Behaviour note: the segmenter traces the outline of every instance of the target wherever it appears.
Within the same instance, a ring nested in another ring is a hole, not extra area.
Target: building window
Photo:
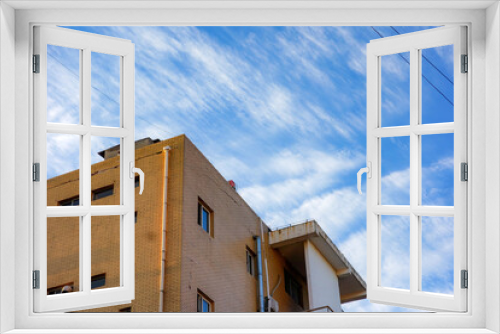
[[[198,225],[199,225],[208,233],[213,237],[213,210],[212,210],[200,199],[199,198],[198,205]]]
[[[91,289],[94,289],[99,288],[105,286],[106,282],[106,276],[105,274],[101,274],[99,275],[95,275],[91,277]]]
[[[97,200],[113,195],[114,191],[114,186],[112,185],[110,186],[104,187],[93,191],[92,194],[92,200]]]
[[[299,306],[303,307],[302,294],[302,286],[286,269],[284,273],[285,281],[285,290],[290,296]]]
[[[60,201],[59,200],[59,205],[62,206],[79,206],[79,196],[76,196],[74,197]]]
[[[197,300],[197,312],[214,312],[213,307],[213,301],[209,298],[203,293],[199,290],[198,289]]]
[[[58,294],[73,292],[74,286],[74,282],[71,282],[66,284],[53,287],[47,289],[47,295],[51,295]]]
[[[247,271],[250,275],[255,276],[255,255],[251,250],[247,248],[246,251],[246,265]]]

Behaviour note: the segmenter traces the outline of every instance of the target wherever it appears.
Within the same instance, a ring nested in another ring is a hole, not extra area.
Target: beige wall
[[[164,276],[165,289],[164,298],[164,312],[196,312],[196,297],[198,289],[213,300],[215,312],[254,312],[258,310],[257,289],[257,277],[249,274],[246,268],[246,248],[257,254],[254,236],[261,235],[260,219],[186,136],[180,136],[144,147],[136,150],[136,165],[146,173],[144,194],[139,196],[136,188],[136,209],[139,219],[135,226],[136,238],[136,297],[132,304],[89,310],[93,312],[116,312],[131,305],[133,312],[158,312],[160,293],[163,203],[165,160],[166,155],[165,146],[170,146],[168,170],[166,265]],[[262,257],[267,260],[268,274],[263,267],[264,295],[268,296],[267,277],[271,291],[281,279],[274,296],[282,312],[301,311],[309,309],[307,279],[296,272],[278,251],[269,248],[268,227],[263,225]],[[68,217],[51,220],[48,238],[49,287],[73,282],[78,286],[78,248],[75,241],[78,237],[78,222],[70,224]],[[119,252],[118,225],[109,217],[95,217],[92,229],[92,275],[106,274],[106,287],[117,286],[119,282]],[[92,190],[114,184],[116,193],[91,204],[118,204],[119,184],[119,157],[113,157],[92,166]],[[60,201],[78,195],[78,170],[48,181],[48,202],[55,206]],[[302,284],[304,301],[303,308],[296,304],[285,291],[284,276],[285,267]],[[213,210],[214,223],[213,236],[209,235],[197,224],[198,204],[199,197]]]
[[[138,221],[135,225],[135,241],[136,295],[132,304],[88,310],[94,312],[116,312],[131,305],[133,312],[158,312],[160,294],[162,225],[163,209],[163,181],[165,158],[163,147],[168,145],[175,149],[171,154],[175,158],[169,165],[170,180],[169,195],[171,214],[167,217],[172,227],[175,219],[180,220],[180,214],[182,191],[183,137],[177,137],[136,150],[136,166],[144,171],[146,175],[144,193],[140,196],[136,187],[136,210],[138,214]],[[48,288],[73,282],[78,287],[78,218],[50,218],[48,224]],[[106,287],[119,286],[119,228],[116,217],[92,217],[92,275],[106,274]],[[115,184],[114,195],[92,202],[92,204],[119,204],[119,156],[92,165],[92,190]],[[78,195],[79,179],[78,170],[48,181],[48,205],[56,205],[60,201]],[[167,274],[180,277],[179,254],[170,253],[170,260],[167,265]],[[179,300],[179,289],[174,287],[175,279],[171,279],[172,284],[167,287],[171,303],[164,306],[170,306]],[[173,227],[170,236],[174,245],[177,231]]]
[[[213,300],[216,312],[254,312],[258,310],[257,285],[257,278],[250,275],[246,269],[246,247],[257,254],[254,236],[261,236],[260,219],[256,214],[187,137],[185,143],[183,227],[182,232],[182,281],[181,286],[182,312],[196,312],[196,291],[200,290]],[[268,260],[270,290],[277,284],[279,274],[282,280],[274,296],[280,304],[280,311],[303,311],[289,296],[284,290],[284,268],[287,267],[290,272],[294,272],[279,252],[268,247],[267,228],[264,224],[263,252],[262,256]],[[197,214],[198,198],[202,199],[214,212],[214,232],[212,237],[197,224]],[[304,309],[308,308],[307,285],[303,277],[298,276],[297,279],[302,282],[304,295]],[[267,285],[265,268],[263,267],[264,295],[267,296]]]

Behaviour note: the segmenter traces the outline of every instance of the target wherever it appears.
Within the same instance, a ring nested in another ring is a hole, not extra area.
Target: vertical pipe
[[[261,241],[261,239],[259,236],[255,236],[254,239],[256,240],[257,258],[258,277],[259,289],[258,295],[259,301],[259,312],[264,312],[264,306],[263,285],[262,263]]]
[[[164,302],[163,304],[164,296],[164,285],[166,262],[166,245],[167,223],[167,201],[168,179],[168,169],[169,155],[170,145],[163,148],[165,155],[164,178],[164,182],[163,205],[162,228],[162,259],[161,264],[160,285],[159,312],[164,312]]]
[[[266,294],[269,299],[270,296],[269,277],[268,262],[267,257],[268,259],[268,248],[266,247],[265,255],[264,260],[264,264],[266,272]],[[263,229],[263,222],[260,218],[260,225],[262,242],[264,243],[265,241]],[[270,312],[270,307],[267,307],[267,312]]]

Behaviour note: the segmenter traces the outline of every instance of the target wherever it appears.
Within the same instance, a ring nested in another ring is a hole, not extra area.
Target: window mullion
[[[91,288],[91,217],[90,213],[91,199],[91,133],[89,131],[82,136],[82,153],[80,173],[81,187],[81,202],[86,212],[82,219],[82,229],[80,250],[81,264],[81,280],[84,292],[90,294]],[[91,50],[87,47],[83,52],[81,88],[82,93],[81,104],[82,102],[81,117],[83,126],[90,130],[91,124]]]
[[[419,234],[419,224],[420,218],[413,213],[413,209],[417,207],[420,201],[419,198],[420,191],[419,176],[420,172],[419,157],[420,148],[419,141],[419,136],[414,132],[419,123],[419,98],[420,94],[419,79],[419,50],[414,48],[410,50],[410,126],[411,130],[410,137],[410,290],[413,294],[418,291],[418,286],[420,274]]]

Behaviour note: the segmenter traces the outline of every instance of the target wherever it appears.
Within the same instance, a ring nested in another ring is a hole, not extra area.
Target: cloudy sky
[[[132,40],[136,47],[136,139],[148,137],[164,139],[185,133],[228,180],[234,180],[241,195],[271,228],[316,219],[362,276],[366,278],[366,197],[356,192],[356,172],[366,164],[366,45],[371,40],[426,29],[426,27],[71,27],[74,29]],[[451,47],[423,50],[422,123],[453,122],[453,68]],[[453,285],[453,218],[424,218],[422,222],[423,254],[423,290],[451,294]],[[453,134],[423,136],[422,141],[422,204],[427,205],[453,205]],[[56,93],[49,95],[48,121],[78,124],[78,51],[51,46],[47,64],[58,77],[48,78],[48,84]],[[382,221],[382,284],[389,287],[409,288],[409,217],[383,216]],[[382,126],[409,125],[409,54],[382,57]],[[115,56],[92,54],[92,124],[97,125],[119,125],[119,62]],[[382,139],[382,204],[409,204],[409,137]],[[78,168],[77,138],[61,135],[49,135],[48,178]],[[345,311],[409,311],[399,308],[374,304],[365,300],[342,305]],[[116,143],[104,138],[93,142],[93,162],[98,161],[97,152]],[[57,152],[73,152],[62,155]]]

